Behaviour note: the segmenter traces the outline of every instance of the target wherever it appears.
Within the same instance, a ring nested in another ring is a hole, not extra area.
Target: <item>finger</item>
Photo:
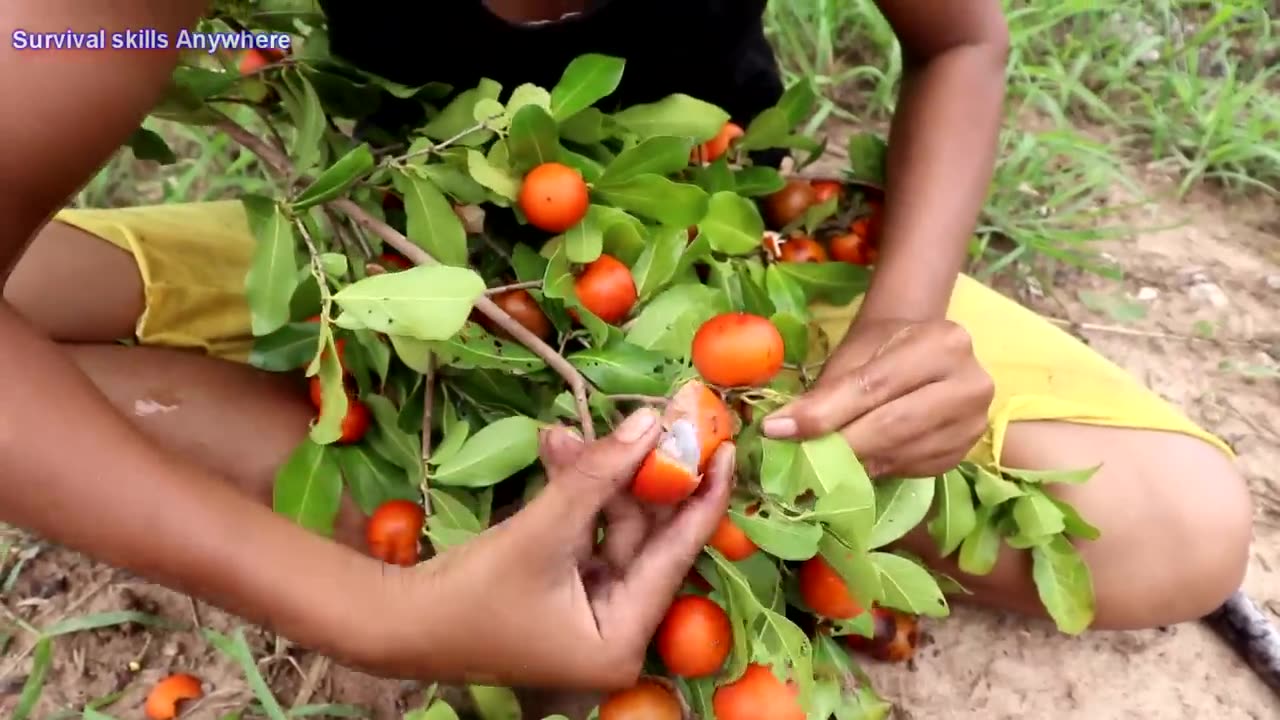
[[[548,483],[541,497],[547,498],[542,506],[560,515],[555,520],[572,528],[580,527],[584,522],[594,523],[596,516],[613,496],[631,482],[644,458],[656,445],[661,434],[657,413],[648,407],[634,412],[610,435],[586,444],[571,462],[547,464]]]
[[[946,378],[950,365],[949,358],[932,347],[922,335],[910,337],[873,358],[865,364],[835,377],[764,419],[761,430],[770,438],[779,439],[819,437],[837,430],[871,411],[922,387]]]
[[[652,525],[649,516],[633,498],[620,494],[614,496],[605,506],[606,526],[604,540],[600,554],[607,563],[620,572],[628,566],[643,544]]]
[[[934,429],[889,454],[859,456],[870,475],[876,478],[914,478],[934,476],[953,469],[965,458],[986,432],[987,426],[986,422],[976,423],[971,420],[959,420]]]
[[[617,587],[608,594],[607,607],[598,609],[613,620],[601,626],[606,633],[635,633],[646,643],[663,617],[675,593],[681,586],[690,568],[727,511],[731,488],[736,451],[731,443],[726,442],[716,451],[707,474],[696,493],[686,501],[666,524],[656,530],[633,561]]]
[[[843,436],[860,460],[883,463],[910,451],[918,442],[954,420],[948,411],[949,399],[944,383],[933,383],[878,407],[852,421],[840,431]]]
[[[540,444],[539,455],[544,465],[548,467],[572,464],[580,453],[585,449],[585,444],[580,435],[577,431],[562,425],[555,425],[544,429],[540,434],[539,440]]]

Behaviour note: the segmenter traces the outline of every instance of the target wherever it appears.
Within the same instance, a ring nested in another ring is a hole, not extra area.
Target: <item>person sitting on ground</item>
[[[269,509],[274,473],[306,433],[313,414],[300,378],[262,373],[245,364],[251,335],[243,286],[254,242],[237,201],[96,210],[59,210],[122,144],[158,100],[177,58],[174,51],[23,51],[2,47],[0,73],[7,103],[0,115],[0,280],[7,276],[0,312],[0,519],[241,615],[311,648],[380,675],[547,687],[614,688],[634,682],[653,629],[727,505],[733,451],[723,450],[701,491],[668,520],[654,525],[620,490],[658,435],[652,412],[640,411],[611,436],[586,445],[564,427],[546,432],[540,445],[550,484],[528,507],[464,545],[411,568],[390,568],[353,549],[363,518],[345,499],[337,543],[307,532]],[[1217,607],[1242,581],[1250,539],[1251,501],[1228,446],[1080,342],[959,272],[992,175],[1001,118],[1008,36],[999,1],[878,0],[878,6],[902,42],[904,79],[892,126],[880,258],[867,294],[851,306],[816,310],[835,347],[817,384],[764,429],[775,438],[807,438],[839,430],[876,477],[928,477],[967,458],[1021,469],[1102,467],[1090,483],[1053,489],[1102,529],[1102,539],[1082,546],[1097,590],[1096,628],[1143,628],[1191,620]],[[765,0],[460,0],[449,3],[324,0],[334,53],[407,85],[439,79],[465,89],[482,77],[550,86],[571,57],[590,51],[619,55],[629,63],[618,98],[639,103],[679,91],[720,104],[743,126],[780,97],[783,83],[762,27]],[[201,0],[143,1],[6,0],[0,31],[150,27],[173,36],[207,9]],[[1025,553],[1006,549],[990,576],[970,577],[936,557],[924,531],[913,532],[902,545],[973,590],[968,601],[1043,617]],[[591,531],[602,511],[610,525],[605,546],[593,549]]]

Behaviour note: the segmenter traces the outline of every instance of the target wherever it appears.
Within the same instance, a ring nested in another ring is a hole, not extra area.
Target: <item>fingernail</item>
[[[762,429],[765,435],[771,438],[778,439],[784,439],[794,437],[798,432],[798,426],[796,422],[793,418],[782,416],[772,416],[764,419],[762,423]]]
[[[617,429],[613,435],[624,442],[635,442],[647,433],[656,422],[656,414],[650,409],[640,409],[628,417]]]

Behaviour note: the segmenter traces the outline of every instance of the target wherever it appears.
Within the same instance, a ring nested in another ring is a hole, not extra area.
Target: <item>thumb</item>
[[[574,526],[583,522],[592,522],[610,499],[631,483],[645,457],[656,446],[662,431],[658,416],[652,409],[644,408],[633,413],[611,434],[584,445],[575,453],[543,453],[543,460],[547,470],[548,484],[543,493],[546,499],[544,506],[558,515],[558,522]]]

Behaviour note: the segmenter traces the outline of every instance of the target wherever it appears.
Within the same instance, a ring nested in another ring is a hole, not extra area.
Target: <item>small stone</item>
[[[1219,309],[1228,307],[1230,302],[1222,288],[1213,282],[1203,281],[1199,281],[1190,287],[1189,292],[1190,297],[1196,301],[1210,304],[1214,307]]]
[[[1159,297],[1159,289],[1149,286],[1145,286],[1140,288],[1136,296],[1139,301],[1148,302],[1153,301]]]

